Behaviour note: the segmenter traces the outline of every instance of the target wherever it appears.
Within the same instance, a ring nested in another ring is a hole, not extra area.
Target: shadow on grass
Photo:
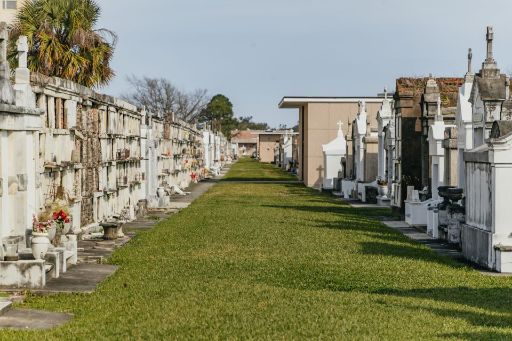
[[[257,182],[255,181],[269,183],[275,182],[290,183],[295,183],[299,184],[298,180],[297,179],[289,178],[280,178],[258,177],[229,177],[227,178],[223,178],[219,181],[222,182]]]
[[[426,250],[417,246],[421,245],[413,242],[409,242],[408,245],[403,245],[403,241],[397,238],[396,239],[402,243],[402,246],[393,243],[377,242],[365,242],[359,243],[362,249],[361,252],[366,255],[397,257],[410,260],[416,260],[428,262],[433,262],[449,266],[455,268],[464,268],[468,266],[464,263],[460,263],[450,258],[441,256],[430,250]]]
[[[381,289],[373,293],[406,298],[416,299],[414,298],[426,299],[443,303],[453,303],[459,305],[460,308],[431,307],[429,304],[400,304],[398,306],[413,310],[419,309],[428,311],[439,316],[447,318],[459,318],[474,326],[482,328],[507,328],[507,331],[493,330],[480,332],[454,333],[447,333],[438,335],[442,337],[472,340],[506,339],[508,340],[512,339],[512,333],[510,329],[512,325],[512,314],[510,308],[512,304],[512,287],[493,287],[483,288],[452,287],[448,288],[434,288],[405,290],[393,289]],[[475,308],[479,311],[465,309],[467,307]]]
[[[392,211],[388,208],[353,208],[349,206],[345,205],[333,206],[333,204],[338,204],[334,202],[330,202],[326,200],[327,201],[319,201],[330,205],[329,206],[311,205],[264,205],[264,207],[278,208],[283,209],[293,209],[298,211],[314,213],[325,213],[336,214],[346,216],[356,216],[368,218],[373,220],[377,220],[384,217],[392,216]]]

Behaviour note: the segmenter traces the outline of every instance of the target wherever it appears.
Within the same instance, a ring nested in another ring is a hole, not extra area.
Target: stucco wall
[[[275,151],[279,144],[281,134],[259,134],[259,153],[260,161],[265,163],[269,163],[274,162]]]
[[[328,143],[334,139],[337,135],[338,128],[337,123],[342,120],[343,125],[342,129],[348,140],[351,133],[352,126],[351,122],[355,119],[358,111],[358,101],[343,103],[308,103],[306,106],[304,123],[305,125],[305,147],[304,183],[309,187],[321,188],[323,181],[323,160],[322,145]],[[376,103],[366,103],[366,108],[368,115],[368,132],[372,128],[377,129],[378,125],[376,119],[377,113],[381,106],[381,102]],[[352,158],[352,143],[348,141],[347,148],[347,176],[351,171],[349,160]],[[376,158],[370,158],[371,162],[375,162],[374,169],[377,167]]]

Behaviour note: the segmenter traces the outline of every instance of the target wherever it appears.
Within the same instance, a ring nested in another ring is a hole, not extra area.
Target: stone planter
[[[378,193],[380,197],[387,197],[389,192],[388,186],[386,185],[379,185],[378,188]]]
[[[37,260],[44,259],[50,245],[50,241],[48,238],[48,233],[34,233],[32,234],[31,245],[32,253],[35,259]]]
[[[118,232],[119,224],[115,223],[102,223],[99,225],[103,228],[104,232],[103,239],[108,240],[114,240],[118,238]]]

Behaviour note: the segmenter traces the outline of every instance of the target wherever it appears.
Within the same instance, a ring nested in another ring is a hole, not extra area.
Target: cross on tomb
[[[28,45],[28,41],[26,36],[20,36],[17,41],[18,60],[19,64],[18,63],[19,68],[27,68],[27,63]]]
[[[488,61],[492,61],[493,59],[493,40],[494,36],[493,27],[488,25],[487,30],[486,38],[487,42],[487,59]]]

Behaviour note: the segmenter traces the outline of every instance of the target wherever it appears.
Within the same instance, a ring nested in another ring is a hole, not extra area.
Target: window
[[[17,8],[17,0],[2,0],[2,7],[3,9],[16,10]]]

